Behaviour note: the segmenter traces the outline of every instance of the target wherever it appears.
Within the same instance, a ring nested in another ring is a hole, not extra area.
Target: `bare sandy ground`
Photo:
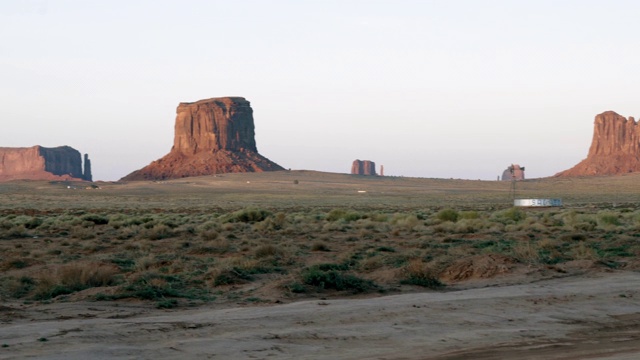
[[[0,307],[0,359],[43,358],[58,359],[322,359],[640,359],[640,272],[627,271],[594,273],[539,281],[534,283],[476,288],[439,292],[428,292],[360,299],[336,300],[312,300],[269,306],[204,307],[158,311],[149,305],[118,302],[76,302],[26,306],[7,303]]]

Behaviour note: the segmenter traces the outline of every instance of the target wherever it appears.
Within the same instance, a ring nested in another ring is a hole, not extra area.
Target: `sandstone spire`
[[[83,175],[83,179],[88,181],[92,181],[92,177],[91,162],[89,159],[88,154],[85,154],[84,157],[84,164],[83,169],[84,167]]]

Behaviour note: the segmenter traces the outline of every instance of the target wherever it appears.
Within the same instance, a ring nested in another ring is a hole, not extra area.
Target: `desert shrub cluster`
[[[5,211],[0,216],[0,298],[27,301],[61,301],[75,297],[99,300],[138,299],[155,302],[158,307],[168,308],[185,304],[220,301],[275,301],[282,298],[339,295],[372,292],[395,292],[443,288],[461,260],[497,255],[514,263],[536,268],[562,270],[562,264],[579,261],[610,268],[624,268],[640,255],[640,210],[612,208],[550,209],[529,211],[518,208],[482,209],[429,208],[406,211],[339,208],[331,209],[306,208],[283,210],[248,207],[231,211],[147,210],[68,210],[35,212]]]

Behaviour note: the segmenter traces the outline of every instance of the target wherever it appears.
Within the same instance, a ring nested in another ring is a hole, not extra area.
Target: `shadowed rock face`
[[[226,97],[203,100],[192,103],[180,103],[177,109],[175,127],[174,144],[169,154],[143,168],[126,176],[120,180],[160,180],[234,172],[255,172],[284,170],[282,167],[259,154],[256,146],[254,121],[249,101],[241,97]]]
[[[84,157],[84,172],[83,174],[84,180],[91,181],[92,181],[91,162],[88,157],[88,154],[85,154]]]
[[[376,173],[375,166],[375,162],[367,160],[362,161],[360,160],[354,160],[352,164],[351,173],[351,174],[362,175],[377,175]]]
[[[90,167],[83,172],[80,152],[70,147],[66,146],[51,148],[47,148],[39,146],[34,146],[27,148],[0,148],[0,181],[4,181],[21,179],[38,180],[87,180],[91,181],[91,172]],[[89,162],[88,155],[85,155],[85,164]]]
[[[606,175],[613,175],[640,171],[640,127],[633,117],[625,118],[611,110],[595,116],[593,137],[587,158],[582,161],[572,168],[554,175],[560,177]]]

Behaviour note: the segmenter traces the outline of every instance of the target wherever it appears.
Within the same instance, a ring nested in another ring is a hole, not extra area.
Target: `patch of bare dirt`
[[[442,280],[448,283],[455,283],[467,280],[480,279],[487,279],[502,275],[509,274],[517,265],[517,261],[510,257],[498,254],[490,254],[486,255],[478,255],[465,258],[457,261],[445,269],[440,276]]]

